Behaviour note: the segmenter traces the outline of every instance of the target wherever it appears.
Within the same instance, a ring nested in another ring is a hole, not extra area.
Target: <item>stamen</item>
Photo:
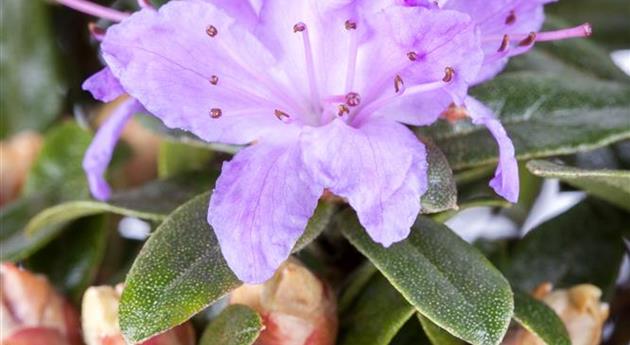
[[[289,119],[291,117],[288,114],[280,110],[276,109],[274,111],[274,115],[280,120],[281,120],[282,122],[283,118]]]
[[[109,20],[116,22],[120,22],[129,16],[129,14],[124,12],[119,11],[106,7],[84,0],[56,0],[57,2],[70,8],[74,9],[78,11],[92,16]]]
[[[445,70],[445,74],[443,79],[441,80],[446,83],[450,83],[453,80],[455,72],[453,68],[451,67],[446,67]]]
[[[219,81],[219,80],[218,76],[214,75],[212,75],[210,79],[211,80],[209,80],[212,85],[217,85]]]
[[[312,49],[308,30],[306,24],[300,22],[294,25],[293,29],[295,33],[299,32],[302,33],[303,41],[304,45],[305,61],[309,80],[309,84],[311,96],[313,104],[320,104],[320,99],[319,94],[318,85],[315,73],[315,66],[314,62]]]
[[[509,47],[510,42],[510,38],[507,34],[503,36],[503,39],[499,48],[497,52],[505,52]]]
[[[89,29],[91,35],[94,39],[98,41],[102,41],[104,38],[106,31],[102,28],[98,26],[94,22],[90,22],[89,24],[88,22],[88,31]]]
[[[512,25],[516,22],[517,18],[514,10],[512,10],[506,18],[505,23],[507,25]]]
[[[350,109],[345,104],[341,104],[339,105],[338,106],[338,116],[343,116],[344,114],[348,114],[350,113]]]
[[[537,35],[535,32],[531,32],[529,35],[518,43],[518,46],[523,47],[529,46],[535,43]]]
[[[137,0],[139,6],[143,9],[155,9],[155,7],[151,4],[150,0]]]
[[[407,55],[408,59],[412,61],[416,61],[417,59],[417,53],[412,51],[413,52],[408,52]]]
[[[361,104],[361,96],[357,93],[355,92],[351,92],[346,95],[346,104],[351,107],[355,107]]]
[[[571,28],[553,31],[538,33],[536,40],[541,42],[546,41],[563,40],[561,39],[574,38],[589,37],[592,33],[592,27],[588,22],[579,26]]]
[[[400,75],[396,75],[396,76],[394,79],[394,85],[395,93],[399,94],[402,90],[404,93],[404,82]]]
[[[357,27],[357,23],[348,19],[345,23],[345,28],[349,33],[350,37],[348,58],[345,88],[345,92],[349,92],[353,89],[356,69],[357,56],[358,52],[358,34],[356,31]]]
[[[212,108],[210,111],[210,117],[214,119],[217,119],[221,117],[222,115],[222,110],[219,108]]]
[[[210,37],[215,37],[218,33],[218,31],[216,27],[212,25],[209,25],[206,29],[206,34]]]

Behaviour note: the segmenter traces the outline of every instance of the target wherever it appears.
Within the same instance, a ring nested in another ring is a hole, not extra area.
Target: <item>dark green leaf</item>
[[[355,247],[371,260],[374,264],[404,297],[422,314],[444,329],[473,344],[498,344],[507,330],[513,311],[513,303],[511,290],[507,281],[477,250],[458,237],[448,228],[425,217],[419,217],[408,238],[387,248],[375,243],[370,239],[351,212],[347,212],[340,216],[340,226],[343,233]]]
[[[394,337],[409,318],[414,314],[415,310],[381,274],[377,274],[370,279],[351,308],[347,312],[342,323],[342,336],[338,344],[345,345],[387,345]]]
[[[554,311],[545,304],[523,293],[517,292],[514,296],[515,303],[514,318],[525,328],[537,336],[548,345],[572,345],[567,331],[563,322]]]
[[[566,166],[546,161],[535,160],[528,162],[527,167],[533,174],[547,178],[555,178],[581,189],[593,195],[625,209],[630,210],[630,171],[616,170],[589,170]]]
[[[294,246],[293,251],[296,252],[304,248],[319,236],[328,226],[338,208],[336,204],[322,201],[320,201],[313,215],[310,219],[308,225],[303,234],[298,240]]]
[[[248,307],[243,305],[231,305],[221,312],[217,318],[213,320],[205,330],[201,338],[199,345],[250,345],[254,343],[263,329],[262,319],[255,311]]]
[[[569,74],[560,78],[542,73],[524,72],[505,73],[505,74],[472,90],[474,95],[484,101],[496,111],[514,143],[518,159],[523,159],[573,153],[591,148],[597,148],[625,138],[630,138],[630,122],[627,117],[630,112],[630,87],[626,84],[615,82],[608,82],[585,78],[572,78]],[[454,126],[449,125],[443,120],[435,125],[423,131],[433,137],[438,145],[448,158],[452,169],[459,169],[480,166],[496,162],[498,155],[497,145],[486,129],[472,126],[467,122],[461,122]]]
[[[430,340],[433,345],[464,345],[463,341],[453,336],[435,324],[427,318],[418,313],[417,315],[420,322],[427,336]]]
[[[457,208],[457,190],[452,171],[445,156],[436,145],[427,139],[423,141],[427,150],[428,172],[428,189],[421,199],[422,209],[422,213],[435,213]]]
[[[368,260],[367,260],[349,276],[347,286],[343,290],[338,303],[338,309],[342,314],[349,308],[368,282],[377,271],[376,267]]]
[[[69,228],[65,230],[64,235],[56,239],[27,260],[26,266],[33,271],[45,274],[55,285],[58,290],[72,297],[75,302],[79,301],[85,289],[92,283],[104,254],[107,235],[107,222],[105,216],[96,216],[81,219],[73,223]]]
[[[597,284],[606,294],[614,284],[622,259],[624,251],[621,233],[628,230],[628,220],[626,215],[606,205],[587,200],[582,202],[563,214],[544,223],[527,234],[514,248],[511,263],[506,273],[514,287],[522,291],[531,291],[541,283],[548,282],[560,288],[586,283]]]
[[[57,67],[56,42],[52,34],[48,11],[48,5],[43,1],[3,0],[0,4],[0,45],[2,49],[0,56],[0,112],[0,138],[24,129],[42,130],[51,123],[60,112],[65,86]]]
[[[121,298],[120,315],[121,328],[127,339],[133,342],[138,342],[180,324],[241,284],[227,265],[222,255],[214,232],[207,222],[207,212],[210,193],[203,193],[172,212],[145,244],[133,265],[126,280],[126,287]],[[319,206],[325,209],[317,211],[318,216],[309,223],[306,234],[318,233],[309,227],[321,227],[327,220],[322,216],[328,212],[330,205]],[[301,244],[306,244],[306,240],[301,240]]]

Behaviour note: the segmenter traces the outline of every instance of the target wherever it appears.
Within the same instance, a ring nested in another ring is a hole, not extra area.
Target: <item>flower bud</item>
[[[311,272],[295,259],[289,259],[278,269],[273,277],[262,285],[255,285],[245,284],[231,293],[230,304],[245,304],[256,310],[262,317],[265,328],[256,342],[257,345],[332,345],[335,341],[338,323],[336,311],[336,303],[334,295],[330,287]]]
[[[87,289],[83,297],[82,308],[82,321],[84,340],[87,345],[126,345],[119,326],[118,309],[120,298],[123,288],[123,284],[118,284],[115,288],[108,286],[91,287]],[[194,331],[190,323],[186,323],[143,342],[141,345],[195,345],[195,340]]]
[[[34,132],[22,132],[0,143],[0,206],[16,198],[19,194],[25,181],[27,174],[38,155],[42,145],[42,137],[38,134]]]
[[[1,263],[0,268],[0,295],[1,299],[0,310],[1,321],[0,336],[2,345],[81,345],[78,315],[69,303],[56,293],[45,277],[20,269],[11,263]]]
[[[534,296],[541,299],[556,312],[564,323],[571,339],[571,344],[576,345],[596,345],[600,343],[603,325],[609,314],[609,308],[607,304],[600,301],[602,293],[600,289],[595,286],[588,284],[577,285],[568,289],[561,289],[550,292],[551,288],[550,284],[544,284],[535,291]],[[542,341],[532,334],[528,332],[522,331],[517,334],[509,344],[518,345],[545,345]]]

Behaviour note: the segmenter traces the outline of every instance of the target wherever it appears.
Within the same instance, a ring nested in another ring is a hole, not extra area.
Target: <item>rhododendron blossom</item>
[[[518,173],[512,143],[492,112],[479,102],[467,96],[468,87],[496,75],[508,57],[529,49],[537,39],[565,37],[565,33],[529,34],[538,29],[542,21],[542,1],[397,1],[306,0],[302,1],[186,0],[171,1],[157,10],[147,6],[130,16],[83,9],[87,12],[121,21],[102,34],[102,56],[108,66],[83,85],[99,100],[108,101],[126,92],[133,97],[101,128],[83,161],[94,197],[106,200],[110,190],[102,176],[124,123],[136,110],[144,108],[172,128],[186,129],[205,141],[247,146],[224,165],[210,201],[207,220],[214,229],[226,261],[242,281],[259,283],[269,278],[288,255],[305,228],[324,189],[346,199],[373,240],[387,246],[406,238],[420,210],[420,199],[427,188],[427,165],[425,148],[406,125],[429,125],[441,117],[469,116],[475,123],[487,126],[500,145],[500,164],[490,186],[512,203],[518,199]],[[80,0],[62,0],[77,9]]]

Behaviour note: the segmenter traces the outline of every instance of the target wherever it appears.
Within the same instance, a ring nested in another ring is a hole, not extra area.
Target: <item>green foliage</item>
[[[548,345],[571,345],[571,341],[564,325],[562,321],[556,313],[549,307],[545,304],[521,292],[517,292],[514,296],[515,304],[514,317],[523,327],[537,336]]]
[[[433,345],[462,345],[465,343],[463,341],[453,336],[447,332],[443,329],[436,325],[430,320],[421,314],[417,314],[419,320],[425,333],[430,340]]]
[[[0,45],[2,49],[0,56],[0,112],[0,139],[14,133],[25,129],[44,130],[59,114],[65,89],[65,82],[58,68],[58,57],[52,33],[48,5],[43,1],[3,0],[0,4]]]
[[[217,318],[211,321],[209,325],[203,333],[199,345],[252,345],[264,328],[261,317],[253,310],[246,306],[240,305],[231,305],[221,312]]]
[[[340,226],[343,233],[356,248],[366,256],[405,298],[411,304],[422,314],[444,329],[473,344],[498,344],[507,330],[513,311],[512,293],[508,282],[478,251],[455,235],[446,226],[436,223],[425,217],[419,217],[408,238],[387,248],[375,243],[370,239],[351,212],[345,212],[340,218]]]
[[[533,174],[547,178],[556,178],[586,192],[630,211],[630,171],[614,170],[597,170],[583,169],[556,164],[548,161],[540,161],[537,160],[528,162],[527,167]]]

